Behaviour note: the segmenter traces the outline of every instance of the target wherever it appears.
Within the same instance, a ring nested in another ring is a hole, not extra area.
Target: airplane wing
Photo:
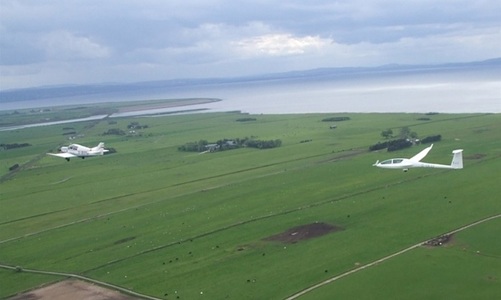
[[[70,153],[66,153],[66,152],[64,153],[46,153],[49,155],[65,158],[70,158],[77,157],[77,156]]]
[[[418,162],[422,160],[428,153],[432,148],[433,147],[433,143],[432,145],[426,148],[420,152],[416,155],[411,158],[409,159],[414,162]]]

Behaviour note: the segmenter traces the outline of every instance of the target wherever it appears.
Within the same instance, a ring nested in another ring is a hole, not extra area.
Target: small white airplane
[[[64,146],[60,148],[60,153],[46,153],[49,155],[65,158],[69,162],[70,158],[79,157],[83,159],[86,157],[103,155],[110,150],[104,149],[104,143],[100,142],[96,147],[89,148],[78,144],[72,144],[66,147]]]
[[[464,168],[463,167],[463,159],[462,155],[463,149],[452,150],[453,158],[451,164],[449,165],[438,164],[422,162],[421,161],[428,153],[432,148],[433,144],[426,148],[414,156],[409,159],[405,158],[394,158],[382,161],[382,162],[377,161],[373,166],[389,169],[403,169],[404,173],[410,168],[422,167],[429,168],[460,169]]]

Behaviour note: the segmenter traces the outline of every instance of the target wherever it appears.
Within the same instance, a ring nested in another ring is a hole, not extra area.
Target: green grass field
[[[415,244],[501,212],[499,173],[501,166],[501,116],[497,114],[438,114],[423,122],[418,114],[354,114],[244,115],[237,113],[206,113],[163,117],[119,118],[0,132],[0,143],[31,143],[30,147],[0,151],[0,264],[21,268],[77,274],[164,299],[283,299],[320,282],[391,254]],[[501,293],[501,263],[500,218],[456,233],[452,242],[442,247],[420,247],[316,289],[299,299],[442,299],[451,295],[459,299],[490,299]],[[450,164],[452,149],[463,148],[465,169],[461,170],[412,169],[408,172],[378,169],[370,166],[377,160],[395,157],[411,157],[426,146],[421,145],[395,152],[369,152],[367,147],[381,140],[380,132],[391,127],[395,133],[405,125],[422,137],[441,134],[443,140],[437,143],[424,161]],[[247,148],[203,154],[177,151],[179,145],[203,139],[211,141],[252,136],[264,140],[281,139],[282,147],[263,150]],[[44,154],[70,142],[63,133],[69,125],[80,134],[75,143],[93,146],[102,141],[118,153],[95,158],[66,160]],[[0,299],[63,278],[0,268]],[[329,223],[343,229],[323,236],[290,244],[263,240],[290,228],[317,222]],[[124,136],[101,135],[110,128],[124,128],[132,121],[149,126],[134,135]],[[349,116],[350,120],[336,123],[337,129],[328,129],[331,124],[320,120],[331,116]],[[241,117],[254,117],[256,121],[236,122]],[[20,164],[18,171],[10,173],[9,167]]]

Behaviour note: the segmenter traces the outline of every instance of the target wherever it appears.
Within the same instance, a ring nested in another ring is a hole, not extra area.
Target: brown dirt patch
[[[479,153],[475,153],[464,157],[466,159],[468,159],[475,160],[484,158],[486,155],[486,154]]]
[[[442,235],[434,238],[425,242],[423,245],[425,246],[432,247],[436,247],[443,246],[447,244],[452,242],[453,235],[451,234],[445,234],[447,235]]]
[[[36,289],[10,298],[10,300],[65,300],[69,299],[76,300],[135,300],[139,299],[121,293],[117,291],[112,290],[93,284],[78,280],[74,280],[72,279],[59,282]]]
[[[340,227],[321,222],[317,222],[315,223],[309,224],[291,228],[284,232],[268,237],[263,240],[268,241],[277,241],[282,243],[291,244],[296,243],[300,241],[309,239],[325,235],[332,232],[344,230]]]

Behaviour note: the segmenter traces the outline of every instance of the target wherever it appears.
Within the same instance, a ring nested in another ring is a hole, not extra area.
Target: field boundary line
[[[378,190],[387,188],[389,185],[383,185],[374,188],[353,193],[341,195],[334,198],[325,199],[321,201],[281,211],[275,213],[258,216],[253,218],[229,224],[219,228],[215,228],[210,231],[204,232],[175,241],[148,249],[143,250],[139,252],[129,256],[113,260],[106,263],[84,271],[84,273],[93,271],[143,255],[187,242],[197,239],[205,237],[241,226],[260,221],[297,212],[299,211],[313,208],[348,199],[352,197],[358,196]],[[390,186],[397,185],[402,183],[421,179],[428,176],[433,176],[429,174],[410,179],[399,181],[390,185]]]
[[[303,210],[317,207],[344,200],[353,197],[365,194],[392,186],[401,184],[406,182],[410,182],[435,175],[435,173],[430,173],[418,177],[401,180],[389,185],[382,185],[377,187],[348,194],[339,195],[337,197],[325,199],[321,201],[312,203],[298,207],[270,214],[263,215],[253,218],[234,223],[229,224],[225,226],[184,238],[165,244],[157,246],[153,248],[143,250],[139,252],[123,258],[116,259],[83,271],[83,273],[87,273],[130,259],[146,254],[167,248],[196,239],[202,238],[224,231],[232,229],[236,227],[271,218],[285,215]],[[91,220],[97,219],[132,209],[149,205],[159,201],[155,201],[130,207],[96,216],[83,219],[51,228],[2,241],[0,241],[0,244],[36,235],[49,231],[70,226]]]
[[[68,223],[64,223],[59,225],[34,232],[30,232],[19,236],[9,238],[4,240],[0,240],[0,245],[6,243],[41,234],[46,232],[63,228],[89,221],[98,219],[115,214],[120,213],[165,201],[165,199],[161,199],[140,204],[118,210],[106,212],[106,213],[77,220]],[[268,164],[256,167],[246,169],[235,172],[231,172],[185,182],[174,184],[168,187],[163,187],[137,193],[131,193],[109,198],[86,204],[80,206],[91,206],[100,203],[134,195],[143,194],[147,192],[155,192],[178,186],[202,181],[214,178],[228,176],[230,175],[278,165],[295,161],[304,160],[327,155],[332,153],[326,153],[310,156],[305,158],[290,160],[273,164]],[[71,207],[59,210],[21,218],[0,223],[0,226],[42,216],[65,211],[72,209]],[[333,158],[328,161],[336,161],[361,154],[363,152],[356,152],[350,154]],[[205,190],[210,190],[241,182],[240,180],[227,184],[220,185],[202,189]],[[278,171],[276,172],[257,176],[253,178],[261,178],[283,172],[284,171]],[[333,199],[314,204],[315,205],[321,205],[331,201],[337,201],[343,199]],[[275,215],[266,215],[257,218],[257,220],[264,218],[272,217]],[[226,227],[233,227],[237,225],[242,225],[240,222]],[[199,191],[183,193],[182,195],[188,195]],[[244,221],[246,223],[256,221],[255,219]],[[287,213],[298,210],[294,209],[291,211],[287,211]],[[309,208],[310,204],[308,207],[303,207],[300,209]],[[277,214],[282,216],[282,213]],[[345,150],[338,152],[341,153]],[[228,228],[224,227],[223,230]]]
[[[345,277],[352,274],[373,266],[402,254],[419,247],[432,239],[427,239],[429,240],[422,241],[418,243],[397,252],[376,260],[372,262],[367,264],[343,273],[330,278],[296,293],[284,299],[288,300],[293,300],[298,298],[314,290],[337,280]],[[488,221],[501,217],[501,213],[493,216],[487,217],[472,223],[468,224],[456,229],[443,234],[441,235],[451,235],[464,230],[475,226]]]

